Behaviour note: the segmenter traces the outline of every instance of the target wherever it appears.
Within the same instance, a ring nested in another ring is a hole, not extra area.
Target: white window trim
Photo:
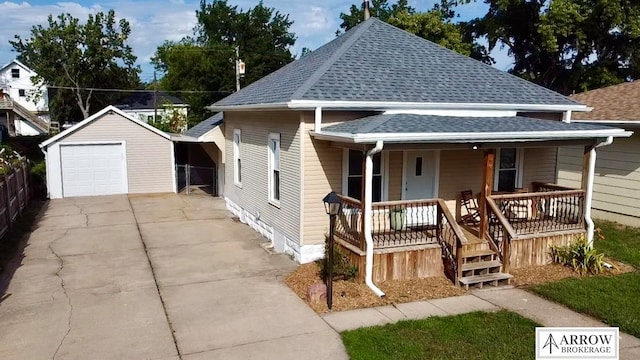
[[[381,196],[383,201],[388,201],[388,187],[389,171],[387,151],[382,151],[381,156],[382,193]],[[343,163],[342,176],[342,192],[345,197],[348,193],[347,188],[348,190],[349,164],[349,149],[344,147],[343,152],[343,158],[342,165]]]
[[[523,183],[524,163],[524,148],[516,148],[516,179],[515,188],[521,188]],[[498,183],[500,167],[500,157],[501,149],[497,149],[495,161],[494,166],[493,191],[498,191]]]
[[[241,176],[241,168],[239,169],[237,165],[239,160],[242,162],[241,146],[242,142],[241,129],[233,129],[233,167],[234,181],[234,185],[242,189]],[[238,138],[238,141],[235,139]]]
[[[273,151],[271,146],[273,141],[277,141],[279,158],[278,160],[279,166],[280,175],[281,177],[281,137],[279,133],[270,133],[268,137],[267,151],[268,153],[268,199],[269,203],[279,208],[280,206],[280,199],[275,199],[275,194],[273,190],[273,175],[275,159],[274,158],[275,155]],[[280,197],[282,194],[281,190],[282,188],[282,178],[280,177],[280,191],[279,189]]]
[[[14,68],[12,69],[11,70],[11,78],[15,79],[19,79],[21,77],[20,74],[20,69],[18,68]],[[17,73],[17,76],[13,76],[14,73]]]

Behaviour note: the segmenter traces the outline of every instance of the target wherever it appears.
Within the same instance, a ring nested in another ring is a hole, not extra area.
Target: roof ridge
[[[381,114],[379,115],[375,115],[367,122],[362,126],[357,129],[357,131],[364,132],[369,132],[382,125],[388,121],[394,118],[396,116],[393,114]]]
[[[343,56],[346,52],[377,19],[373,18],[370,18],[371,20],[363,22],[354,28],[353,32],[347,40],[330,56],[328,60],[311,75],[291,96],[292,100],[301,97],[318,81],[339,58]],[[342,35],[342,36],[346,35],[348,32]]]

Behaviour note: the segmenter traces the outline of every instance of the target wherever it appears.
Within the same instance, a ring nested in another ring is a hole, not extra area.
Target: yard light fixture
[[[325,206],[325,210],[328,215],[336,215],[339,213],[341,205],[341,201],[339,197],[336,193],[332,191],[323,198],[323,201]]]
[[[332,294],[333,272],[333,260],[334,238],[334,231],[336,216],[340,212],[342,203],[338,195],[332,191],[323,198],[326,213],[330,216],[330,226],[327,249],[328,253],[325,257],[326,280],[327,294],[327,305],[330,310],[332,307]]]

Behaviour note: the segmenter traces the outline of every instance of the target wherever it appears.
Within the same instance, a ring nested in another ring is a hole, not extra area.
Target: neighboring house
[[[571,113],[590,110],[581,103],[451,51],[385,23],[373,17],[316,50],[209,107],[224,114],[226,153],[224,196],[229,210],[271,240],[276,251],[288,253],[303,264],[323,257],[329,222],[322,199],[330,190],[340,194],[342,209],[338,215],[336,233],[340,245],[359,266],[367,284],[381,296],[373,281],[447,274],[456,284],[492,283],[509,278],[508,268],[546,263],[549,244],[565,244],[581,234],[591,239],[593,232],[589,216],[591,196],[588,185],[583,189],[565,189],[555,184],[557,147],[575,145],[587,146],[586,161],[594,156],[596,146],[611,137],[630,136],[625,130],[569,121]],[[467,218],[457,199],[463,189],[479,193],[479,220],[457,225]],[[586,184],[594,169],[587,167],[582,175]]]
[[[572,98],[594,108],[591,113],[575,113],[572,121],[577,122],[621,127],[634,132],[633,136],[629,138],[616,140],[611,146],[604,147],[598,153],[598,159],[596,163],[593,200],[593,213],[595,217],[615,221],[636,227],[640,226],[640,134],[638,130],[640,126],[640,82],[635,81],[572,95]],[[585,147],[566,147],[560,149],[558,156],[558,183],[566,186],[577,187],[581,186],[582,156]]]
[[[194,168],[208,168],[213,167],[216,178],[212,180],[216,187],[213,195],[218,195],[223,193],[224,189],[225,149],[224,126],[222,112],[210,117],[189,129],[185,133],[181,134],[172,135],[172,139],[176,144],[176,162],[178,166],[183,166],[188,165]],[[179,188],[182,182],[179,181]]]
[[[48,103],[48,93],[46,87],[39,89],[38,84],[34,84],[31,78],[37,74],[18,60],[15,59],[0,68],[0,124],[5,126],[11,135],[35,135],[49,133],[50,121]]]
[[[163,193],[176,192],[176,181],[174,153],[174,145],[169,134],[165,133],[114,107],[109,106],[70,128],[39,144],[45,153],[48,196],[53,199],[66,197],[142,193]]]
[[[165,92],[161,92],[155,93],[151,91],[149,92],[137,92],[119,100],[115,106],[126,113],[131,115],[142,121],[149,123],[153,122],[157,113],[157,121],[164,121],[171,112],[177,112],[186,120],[188,113],[188,105],[182,100]]]

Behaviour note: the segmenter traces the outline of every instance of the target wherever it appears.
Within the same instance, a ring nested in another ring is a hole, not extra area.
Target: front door
[[[407,151],[405,159],[404,170],[405,185],[404,200],[434,199],[437,195],[437,161],[439,154],[437,151]],[[433,225],[437,223],[437,211],[436,206],[423,206],[415,204],[407,207],[406,222],[406,226],[418,226]]]
[[[405,189],[404,200],[431,199],[437,197],[436,190],[437,151],[407,151],[405,166]]]

